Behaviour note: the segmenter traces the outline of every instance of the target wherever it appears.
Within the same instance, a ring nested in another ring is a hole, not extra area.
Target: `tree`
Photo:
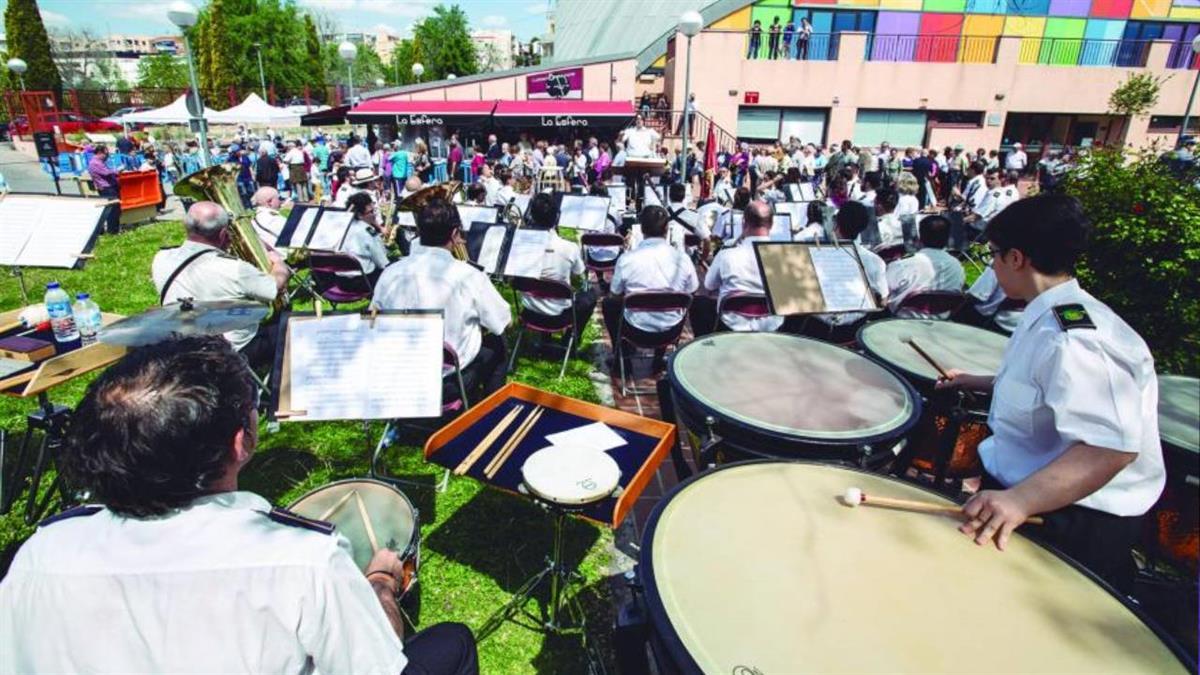
[[[440,4],[433,8],[433,13],[415,26],[414,33],[415,50],[420,54],[425,70],[424,80],[439,80],[452,73],[460,76],[476,74],[479,70],[475,47],[470,37],[468,17],[457,4],[450,7]]]
[[[56,31],[51,42],[52,54],[60,73],[64,86],[77,89],[120,89],[120,84],[124,83],[118,66],[112,58],[106,41],[87,28],[75,30]]]
[[[49,38],[40,14],[36,0],[8,0],[5,16],[5,27],[8,53],[10,58],[21,58],[27,63],[28,69],[24,76],[26,88],[36,90],[50,90],[60,94],[62,89],[62,79],[52,56]]]
[[[386,79],[393,82],[397,86],[412,84],[416,81],[412,73],[412,64],[422,61],[422,56],[418,50],[415,40],[411,39],[404,39],[398,42],[392,54],[392,59],[388,67],[388,75]]]
[[[321,44],[314,19],[310,14],[304,16],[306,68],[307,75],[306,80],[312,95],[323,99],[326,87],[325,71],[322,59]]]
[[[352,65],[354,89],[356,93],[375,88],[375,80],[384,78],[385,70],[382,61],[372,47],[364,43],[358,43],[356,57]],[[342,60],[337,51],[338,43],[329,42],[323,45],[323,59],[327,81],[333,84],[344,85],[348,83],[348,71],[346,62]]]
[[[142,88],[167,89],[179,89],[187,87],[189,77],[186,63],[179,57],[169,53],[160,53],[140,59],[138,63],[138,86]]]

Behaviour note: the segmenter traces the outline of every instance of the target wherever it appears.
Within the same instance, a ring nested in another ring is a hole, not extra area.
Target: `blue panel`
[[[817,34],[827,36],[832,32],[833,16],[833,11],[813,10],[811,19],[814,37],[809,41],[809,60],[829,60],[831,41],[828,37],[822,38],[816,38]]]
[[[1125,28],[1125,20],[1104,20],[1092,19],[1087,22],[1085,33],[1085,40],[1082,47],[1078,64],[1088,66],[1112,66],[1124,57],[1123,53],[1120,53],[1121,37]]]
[[[966,13],[994,14],[1003,14],[1006,10],[1006,0],[967,0]]]
[[[1006,0],[1006,6],[1007,14],[1011,15],[1026,16],[1046,16],[1049,12],[1050,0]]]
[[[833,32],[853,31],[857,30],[857,14],[849,12],[838,12],[834,15],[833,22]]]

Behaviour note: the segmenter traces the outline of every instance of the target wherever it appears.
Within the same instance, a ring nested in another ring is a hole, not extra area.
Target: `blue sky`
[[[39,6],[48,30],[89,28],[99,34],[164,34],[176,31],[165,17],[169,0],[39,0]],[[438,0],[295,0],[297,5],[318,10],[337,21],[344,31],[371,31],[381,26],[398,35],[406,35],[414,22],[429,13]],[[512,30],[519,39],[527,40],[544,32],[547,0],[452,0],[444,4],[459,4],[467,14],[474,29],[496,28]],[[0,12],[7,6],[7,0],[0,0]],[[201,7],[205,0],[192,0],[193,4]]]

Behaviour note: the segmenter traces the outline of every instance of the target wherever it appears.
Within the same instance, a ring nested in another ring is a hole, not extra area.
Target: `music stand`
[[[116,202],[71,196],[55,196],[19,193],[0,194],[0,265],[10,267],[12,275],[17,278],[23,302],[29,304],[28,293],[22,270],[27,267],[44,268],[79,269],[85,260],[89,258],[98,238],[101,225]]]
[[[667,169],[665,162],[658,158],[627,158],[624,165],[612,167],[614,175],[626,176],[626,183],[633,187],[636,209],[640,212],[644,205],[644,196],[642,187],[649,182],[645,179],[649,176],[661,176]]]

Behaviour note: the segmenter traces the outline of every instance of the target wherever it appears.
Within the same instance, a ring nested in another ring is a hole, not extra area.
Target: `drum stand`
[[[0,470],[0,515],[9,513],[20,490],[20,484],[25,475],[35,430],[43,433],[32,465],[24,517],[26,524],[31,525],[40,520],[47,510],[54,496],[62,487],[61,479],[57,474],[40,502],[37,496],[48,464],[56,456],[64,440],[66,426],[71,411],[67,407],[51,403],[44,392],[38,395],[38,409],[27,416],[27,427],[19,448],[16,460],[10,473],[5,477]],[[6,451],[4,438],[0,438],[0,468],[4,466]]]
[[[546,566],[530,578],[517,589],[508,603],[491,615],[476,633],[480,643],[494,632],[507,620],[520,613],[540,624],[541,628],[554,635],[579,635],[587,658],[589,675],[603,675],[605,671],[602,659],[595,645],[588,640],[585,614],[577,596],[583,585],[583,577],[577,571],[568,568],[563,559],[563,530],[569,512],[557,505],[540,500],[534,502],[552,514],[554,519],[554,531],[552,549],[546,560]],[[522,609],[547,579],[550,585],[550,593],[547,610],[547,619],[543,622]]]

